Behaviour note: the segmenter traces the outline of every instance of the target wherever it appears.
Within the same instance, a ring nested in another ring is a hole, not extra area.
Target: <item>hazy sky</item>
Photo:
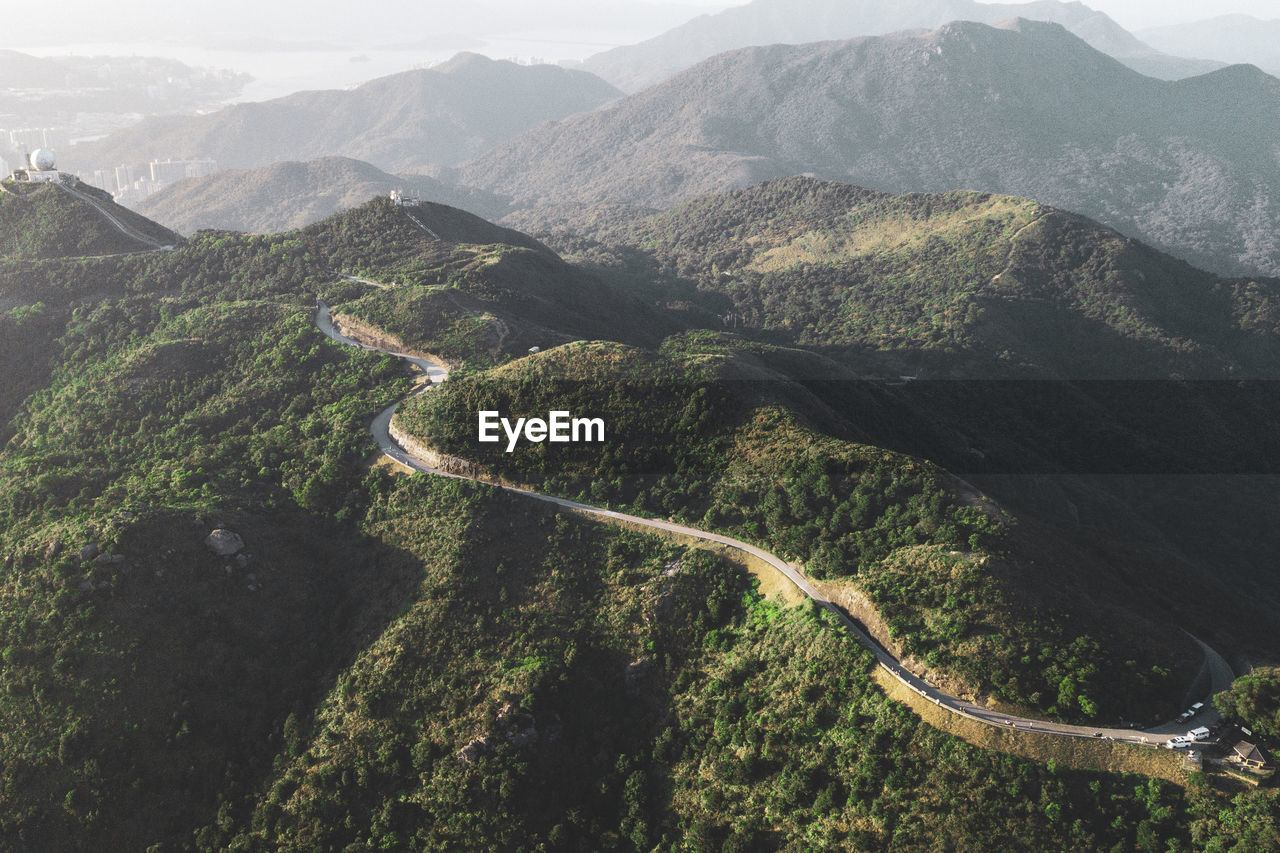
[[[343,0],[209,0],[199,3],[165,0],[60,0],[50,5],[50,18],[43,27],[6,28],[0,36],[0,48],[28,44],[134,42],[160,39],[214,46],[229,39],[335,43],[345,48],[355,45],[374,47],[413,38],[472,46],[487,35],[539,34],[556,43],[630,41],[653,35],[701,12],[742,4],[742,0],[475,0],[468,2],[429,0],[375,0],[358,4]],[[1090,0],[1086,5],[1102,10],[1130,29],[1205,18],[1230,12],[1246,12],[1262,17],[1280,17],[1280,4],[1275,0]],[[31,5],[25,0],[0,0],[5,21],[21,20]]]
[[[1132,30],[1172,23],[1190,22],[1232,13],[1242,13],[1265,19],[1280,19],[1280,3],[1275,0],[1084,0],[1086,6],[1105,12],[1123,26]]]
[[[464,49],[499,58],[541,61],[579,60],[612,46],[634,43],[665,31],[697,15],[743,4],[743,0],[432,0],[266,0],[114,0],[56,0],[42,25],[0,28],[0,47],[41,54],[77,53],[170,56],[193,65],[229,68],[250,73],[256,80],[242,96],[254,101],[306,88],[342,87],[396,71],[441,61]],[[1280,19],[1280,0],[1087,0],[1087,5],[1107,13],[1129,29],[1189,21],[1234,12]],[[29,0],[0,0],[0,13],[5,21],[23,20],[31,6]]]

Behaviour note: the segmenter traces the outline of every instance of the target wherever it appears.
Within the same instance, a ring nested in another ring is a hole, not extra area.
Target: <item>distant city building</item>
[[[118,188],[115,170],[95,170],[85,181],[91,185],[95,186],[108,192],[114,194],[118,192]]]
[[[209,159],[200,159],[178,160],[167,159],[163,161],[154,160],[149,164],[150,168],[151,181],[163,185],[175,182],[186,178],[200,178],[214,173],[217,169],[216,161]]]
[[[116,167],[114,171],[114,188],[113,192],[120,192],[131,186],[138,179],[134,167],[121,165]]]
[[[148,165],[148,172],[140,176],[133,167],[119,166],[114,169],[114,188],[105,187],[117,194],[117,201],[130,204],[139,202],[170,185],[186,178],[198,178],[213,174],[218,170],[216,160],[205,158],[175,160],[170,158],[163,160],[152,160]]]
[[[56,149],[62,147],[65,140],[62,133],[54,128],[25,128],[8,131],[8,137],[11,148],[21,152],[27,152],[39,149]]]
[[[7,161],[2,157],[0,157],[0,178],[11,176],[12,171]]]

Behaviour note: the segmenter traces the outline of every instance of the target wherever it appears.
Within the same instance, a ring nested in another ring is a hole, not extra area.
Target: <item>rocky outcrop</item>
[[[458,760],[465,764],[472,764],[491,751],[492,747],[492,740],[488,737],[480,737],[474,739],[464,746],[458,753]]]
[[[641,691],[641,685],[649,676],[652,664],[648,658],[641,658],[625,666],[624,674],[625,692],[630,696],[637,696]]]
[[[421,460],[431,467],[442,472],[477,479],[487,479],[488,475],[483,466],[469,460],[442,454],[421,442],[411,435],[398,428],[395,416],[389,426],[389,433],[393,440],[411,455]]]
[[[229,530],[221,529],[215,529],[204,539],[204,544],[215,554],[222,556],[232,556],[244,549],[245,543],[239,535]]]
[[[397,336],[383,329],[366,323],[349,315],[331,312],[330,321],[338,333],[365,346],[396,353],[434,361],[450,366],[448,362],[440,357],[408,346]]]

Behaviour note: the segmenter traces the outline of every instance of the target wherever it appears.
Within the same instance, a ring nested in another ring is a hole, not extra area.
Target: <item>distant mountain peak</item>
[[[1214,63],[1163,55],[1127,31],[1105,14],[1078,2],[1063,3],[1053,0],[1019,3],[982,3],[971,0],[858,0],[758,0],[695,19],[640,44],[617,48],[590,57],[583,66],[627,92],[636,92],[718,53],[754,45],[781,43],[793,44],[884,35],[901,31],[928,31],[954,20],[992,24],[1019,16],[1029,20],[1055,22],[1103,52],[1148,75],[1172,80],[1208,71]]]
[[[893,192],[972,189],[1027,197],[1085,215],[1218,272],[1280,274],[1280,237],[1268,223],[1280,214],[1280,164],[1265,155],[1280,136],[1280,84],[1254,69],[1237,68],[1170,83],[1143,76],[1058,24],[1023,19],[999,29],[978,22],[954,21],[936,29],[799,45],[774,44],[725,52],[608,108],[535,129],[457,169],[457,182],[513,198],[518,208],[579,202],[665,207],[699,196],[804,172]]]

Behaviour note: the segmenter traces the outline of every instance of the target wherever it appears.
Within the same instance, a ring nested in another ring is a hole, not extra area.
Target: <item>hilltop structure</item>
[[[14,170],[9,177],[13,180],[34,183],[62,183],[64,177],[56,168],[56,155],[51,149],[40,148],[31,152],[27,158],[27,168]]]
[[[400,189],[393,189],[389,194],[391,201],[396,205],[402,207],[417,207],[421,205],[421,197],[419,193],[415,191],[404,191]]]

